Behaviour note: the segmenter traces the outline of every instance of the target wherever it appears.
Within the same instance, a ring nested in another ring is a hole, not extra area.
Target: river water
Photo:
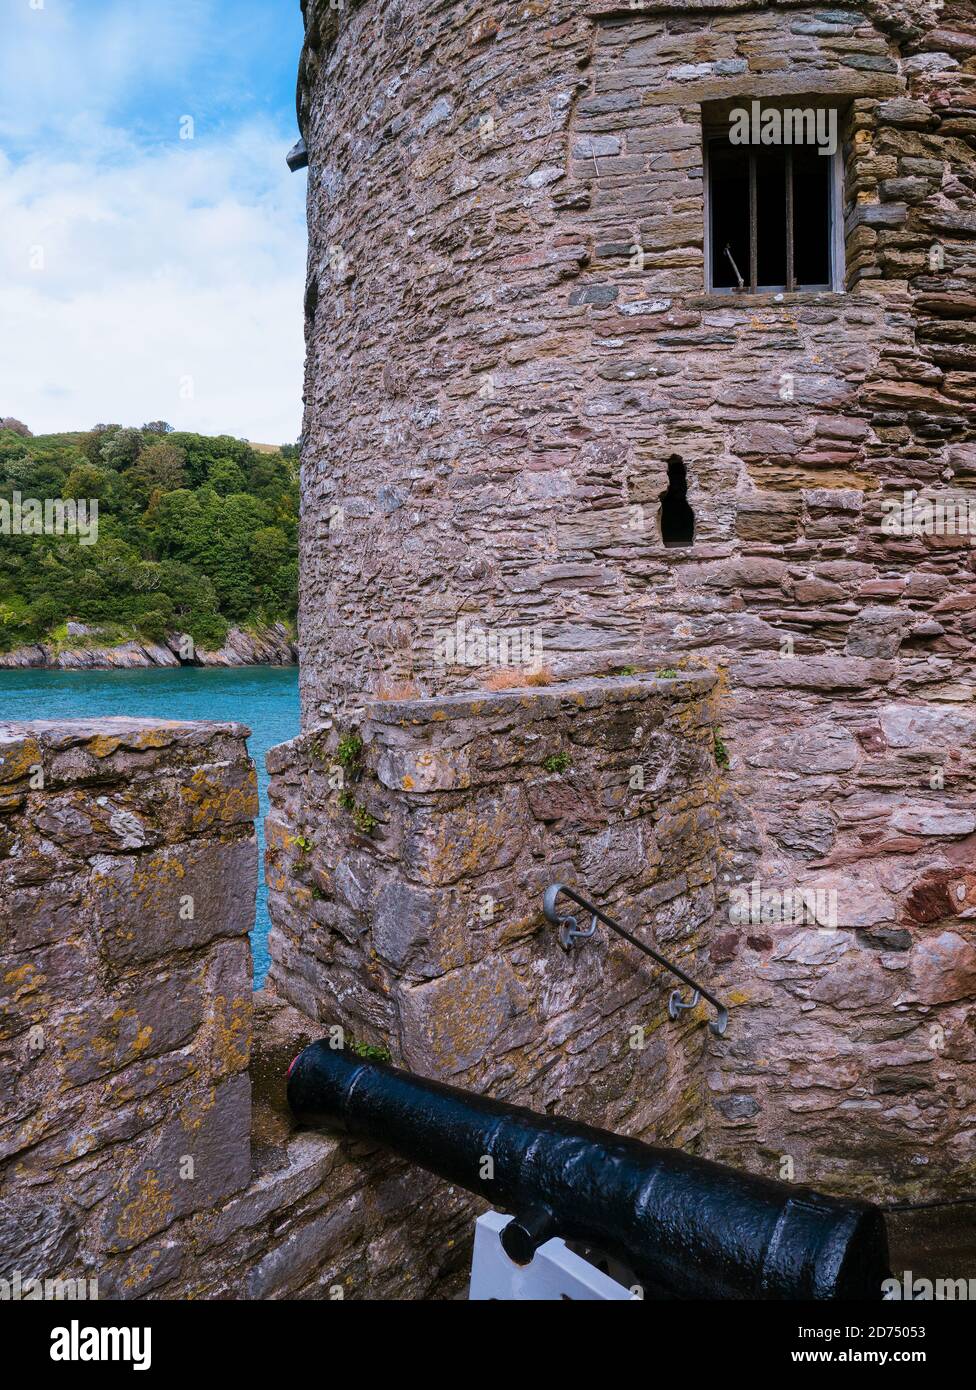
[[[256,764],[261,808],[258,824],[260,863],[263,867],[264,835],[263,820],[268,808],[264,754],[270,747],[294,737],[299,731],[298,671],[296,667],[198,668],[184,667],[177,670],[92,671],[0,670],[0,721],[48,718],[96,718],[113,715],[188,720],[240,721],[250,727],[249,751]],[[269,967],[267,940],[269,925],[263,869],[259,873],[257,912],[252,938],[256,986],[262,983]]]

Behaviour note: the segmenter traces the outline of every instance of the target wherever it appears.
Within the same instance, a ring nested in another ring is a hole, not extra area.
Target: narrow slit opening
[[[679,456],[675,455],[668,460],[668,488],[660,494],[661,510],[660,520],[662,540],[666,547],[689,546],[693,544],[695,523],[694,513],[687,499],[687,472],[683,462]]]

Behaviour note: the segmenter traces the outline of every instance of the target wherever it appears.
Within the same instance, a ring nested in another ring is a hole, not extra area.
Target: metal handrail
[[[680,991],[674,990],[669,1000],[669,1016],[673,1019],[679,1018],[682,1011],[694,1008],[699,1001],[699,996],[704,997],[715,1009],[718,1017],[707,1025],[716,1036],[724,1036],[728,1022],[728,1008],[716,997],[676,965],[634,936],[616,921],[566,885],[555,883],[545,890],[543,907],[546,918],[560,929],[560,940],[565,950],[571,949],[576,942],[594,936],[597,919],[693,989],[693,998],[688,1002],[683,1001]],[[576,918],[571,915],[561,915],[555,904],[560,895],[566,895],[593,917],[589,930],[579,930]]]

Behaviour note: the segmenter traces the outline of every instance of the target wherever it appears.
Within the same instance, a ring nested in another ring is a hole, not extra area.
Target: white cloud
[[[0,415],[13,413],[37,432],[87,427],[101,419],[133,423],[163,417],[178,427],[243,435],[256,441],[279,442],[296,438],[300,425],[303,351],[302,326],[305,250],[305,175],[288,173],[283,157],[295,137],[289,110],[275,121],[253,114],[278,99],[263,73],[269,11],[247,0],[0,0]],[[194,116],[195,139],[180,140],[180,117]],[[296,39],[290,30],[274,53],[283,62]]]
[[[135,423],[163,417],[178,427],[212,433],[229,432],[267,443],[291,440],[299,433],[303,355],[302,318],[305,248],[304,175],[290,175],[284,163],[288,135],[270,126],[251,124],[216,139],[178,141],[150,150],[120,148],[118,135],[110,135],[88,153],[65,162],[37,155],[15,164],[0,155],[0,276],[3,334],[0,344],[0,413],[16,414],[36,432],[88,427],[98,419]]]

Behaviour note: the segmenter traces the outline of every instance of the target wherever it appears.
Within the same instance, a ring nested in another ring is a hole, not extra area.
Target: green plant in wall
[[[714,752],[716,763],[719,767],[724,768],[729,766],[730,762],[730,755],[726,744],[720,732],[716,731],[713,736],[714,740]]]
[[[328,754],[325,734],[319,733],[311,738],[309,744],[309,751],[312,758],[318,762],[327,762]]]
[[[361,736],[355,732],[348,732],[339,738],[336,748],[336,758],[343,771],[345,778],[352,783],[359,783],[364,775],[364,745]],[[370,835],[378,823],[377,819],[356,797],[347,785],[338,794],[338,805],[350,815],[358,830],[365,835]]]
[[[655,672],[658,679],[676,679],[680,677],[680,672],[675,667],[664,667]]]
[[[336,754],[337,760],[351,779],[357,781],[361,778],[363,769],[362,765],[364,748],[362,738],[356,733],[349,733],[340,737],[337,745]]]
[[[377,818],[370,813],[367,808],[360,803],[356,803],[351,812],[352,818],[357,828],[364,834],[370,835],[378,823]]]
[[[349,1040],[346,1045],[354,1053],[363,1059],[389,1062],[393,1059],[390,1050],[386,1047],[353,1040]]]
[[[565,752],[561,752],[549,756],[543,762],[543,766],[546,771],[552,773],[562,773],[570,767],[571,763],[571,759],[569,754]]]
[[[378,824],[378,820],[362,803],[358,802],[352,792],[347,789],[339,793],[338,800],[340,807],[350,815],[357,828],[363,833],[369,835]]]

